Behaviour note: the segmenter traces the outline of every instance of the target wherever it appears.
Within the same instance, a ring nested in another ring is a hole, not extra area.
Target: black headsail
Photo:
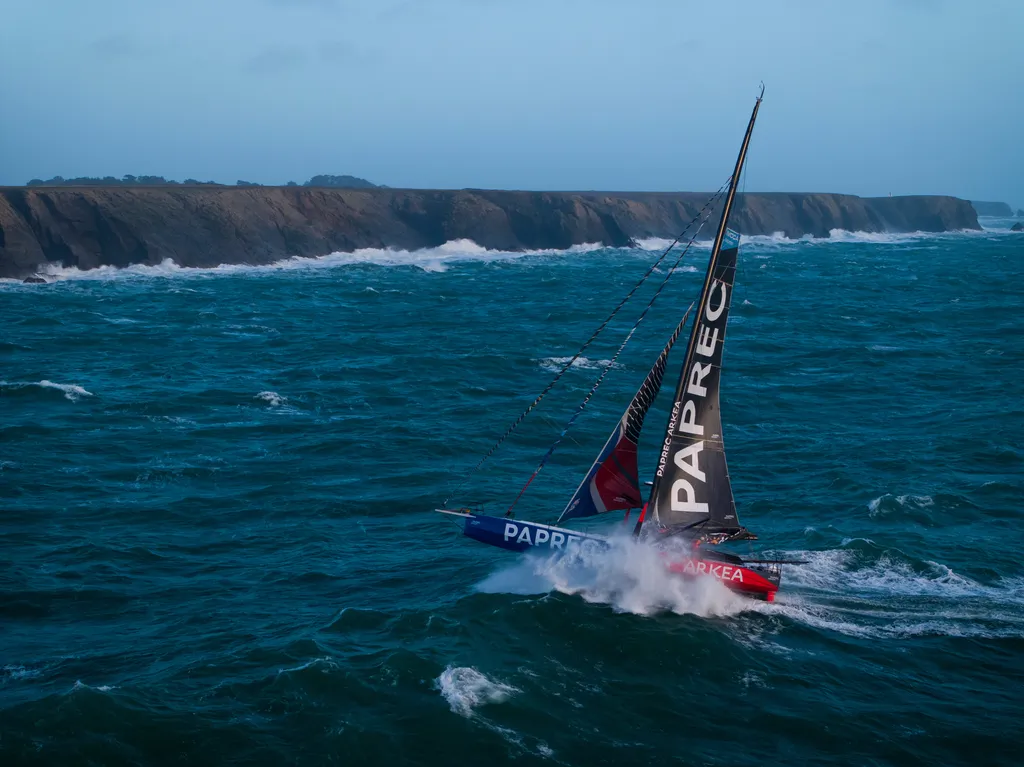
[[[647,506],[636,527],[636,533],[656,530],[666,534],[708,535],[737,539],[754,537],[739,524],[725,457],[719,401],[722,355],[735,275],[739,235],[728,228],[728,222],[763,92],[763,88],[753,109],[732,177],[693,323],[689,342]]]

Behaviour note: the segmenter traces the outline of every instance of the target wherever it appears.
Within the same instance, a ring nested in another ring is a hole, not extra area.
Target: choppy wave
[[[593,360],[581,355],[572,362],[571,368],[587,370],[596,369],[602,369],[610,365],[613,368],[620,367],[619,363],[614,363],[609,359],[601,359]],[[560,357],[553,357],[543,358],[539,360],[539,364],[542,369],[553,372],[561,370],[572,358],[571,356],[564,356]]]
[[[317,762],[344,754],[352,761],[512,764],[688,761],[734,763],[761,758],[726,736],[736,714],[775,706],[786,717],[745,717],[747,739],[826,764],[848,764],[853,741],[863,762],[919,761],[968,763],[976,735],[1016,755],[1018,659],[1024,646],[1024,583],[1013,544],[1021,523],[1020,366],[1024,345],[1019,240],[1005,234],[940,235],[911,244],[748,243],[754,253],[738,276],[721,403],[741,520],[761,536],[750,548],[809,561],[785,568],[774,604],[740,598],[714,582],[670,580],[648,554],[630,547],[574,563],[516,556],[474,543],[428,511],[492,445],[494,437],[551,378],[539,358],[578,348],[656,255],[622,249],[491,264],[466,262],[443,275],[407,268],[228,267],[199,274],[244,273],[243,279],[141,278],[4,289],[3,379],[0,392],[0,495],[9,577],[0,585],[3,748],[17,762],[75,763],[85,743],[97,763],[160,761],[172,740],[186,761],[231,761],[277,765],[299,754]],[[665,331],[699,288],[697,275],[678,275],[677,292],[620,358],[632,375],[614,375],[518,505],[522,517],[550,519],[561,508],[664,344]],[[573,390],[555,392],[538,419],[514,434],[453,500],[503,513],[579,398]],[[651,476],[675,378],[669,377],[648,417],[640,453],[642,480]],[[822,699],[850,704],[842,729],[806,744],[828,719]],[[590,347],[585,365],[600,367],[617,347],[617,334]],[[691,737],[686,710],[721,728],[706,738]],[[113,324],[99,315],[141,319],[139,324]],[[978,290],[976,265],[985,264],[984,290]],[[580,385],[596,371],[567,373]]]
[[[64,396],[67,400],[75,402],[84,397],[90,397],[95,395],[77,384],[66,384],[56,383],[45,379],[37,382],[14,382],[0,381],[0,390],[14,390],[23,389],[27,387],[35,387],[54,390],[62,392]]]
[[[255,398],[264,401],[271,407],[279,407],[287,402],[287,398],[282,396],[276,392],[270,391],[262,391],[255,396]]]
[[[903,508],[922,509],[931,507],[935,505],[934,500],[931,496],[910,494],[894,495],[888,493],[871,500],[868,504],[869,513],[873,517],[883,515],[890,512],[894,505]]]
[[[466,717],[472,716],[476,709],[487,704],[501,703],[518,692],[517,688],[491,679],[472,667],[462,667],[448,666],[436,680],[437,686],[453,712]]]

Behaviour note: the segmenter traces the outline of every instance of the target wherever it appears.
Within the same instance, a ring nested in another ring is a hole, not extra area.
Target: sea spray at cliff
[[[742,520],[763,537],[752,550],[810,561],[786,571],[777,604],[647,589],[643,558],[568,570],[473,544],[431,510],[551,377],[546,361],[571,355],[656,257],[648,250],[616,248],[493,257],[467,247],[451,258],[405,246],[411,260],[441,259],[442,272],[409,265],[383,247],[365,261],[312,259],[290,267],[154,268],[69,273],[55,285],[4,283],[0,367],[0,534],[7,543],[0,589],[0,763],[319,762],[461,764],[762,764],[782,762],[829,764],[1016,764],[1024,651],[1024,597],[1018,548],[1024,492],[1024,302],[1020,234],[987,232],[816,239],[753,237],[741,247],[724,369],[725,438]],[[520,518],[554,521],[699,286],[709,251],[703,246],[686,257],[700,272],[677,272],[592,404],[516,508]],[[627,310],[614,338],[595,345],[516,433],[467,494],[502,514],[635,318]],[[656,428],[639,446],[645,476],[656,458]],[[648,416],[653,425],[668,421],[664,397]],[[616,527],[620,518],[578,526],[589,533]]]
[[[86,269],[107,266],[158,265],[168,260],[187,267],[209,267],[225,264],[271,264],[293,256],[312,257],[371,248],[410,251],[441,247],[447,242],[469,240],[486,249],[502,251],[561,250],[591,242],[619,248],[645,238],[673,238],[699,219],[709,193],[522,192],[477,190],[433,190],[167,187],[93,188],[0,188],[0,277],[26,277],[55,264]],[[731,224],[743,234],[827,237],[832,230],[876,232],[946,231],[978,228],[977,214],[967,201],[951,197],[858,198],[849,194],[741,194]],[[707,226],[700,236],[712,237]]]

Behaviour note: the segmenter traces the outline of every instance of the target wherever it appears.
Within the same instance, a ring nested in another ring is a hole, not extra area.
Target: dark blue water
[[[1024,681],[1024,578],[1020,569],[1024,443],[1024,236],[988,234],[844,238],[831,242],[756,240],[743,246],[723,381],[725,437],[742,522],[762,537],[754,549],[804,557],[810,564],[787,569],[777,604],[746,602],[710,585],[668,582],[642,551],[622,550],[578,571],[480,546],[432,511],[655,258],[653,251],[602,250],[506,257],[461,244],[417,255],[368,252],[278,268],[65,273],[52,285],[0,284],[0,763],[7,764],[898,764],[1018,764]],[[700,283],[706,247],[687,261],[700,270],[677,275],[575,429],[517,507],[523,519],[554,520]],[[459,497],[502,513],[643,306],[629,307]],[[666,416],[663,400],[648,418],[641,464],[650,467]]]

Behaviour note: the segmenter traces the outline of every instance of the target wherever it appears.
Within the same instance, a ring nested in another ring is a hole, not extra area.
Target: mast
[[[738,524],[725,457],[718,400],[722,353],[734,278],[739,235],[727,227],[764,89],[763,84],[753,109],[735,165],[700,296],[655,475],[648,501],[634,531],[636,536],[648,525],[655,524],[665,532],[721,533],[729,537],[752,537]],[[710,305],[717,296],[717,306]]]

